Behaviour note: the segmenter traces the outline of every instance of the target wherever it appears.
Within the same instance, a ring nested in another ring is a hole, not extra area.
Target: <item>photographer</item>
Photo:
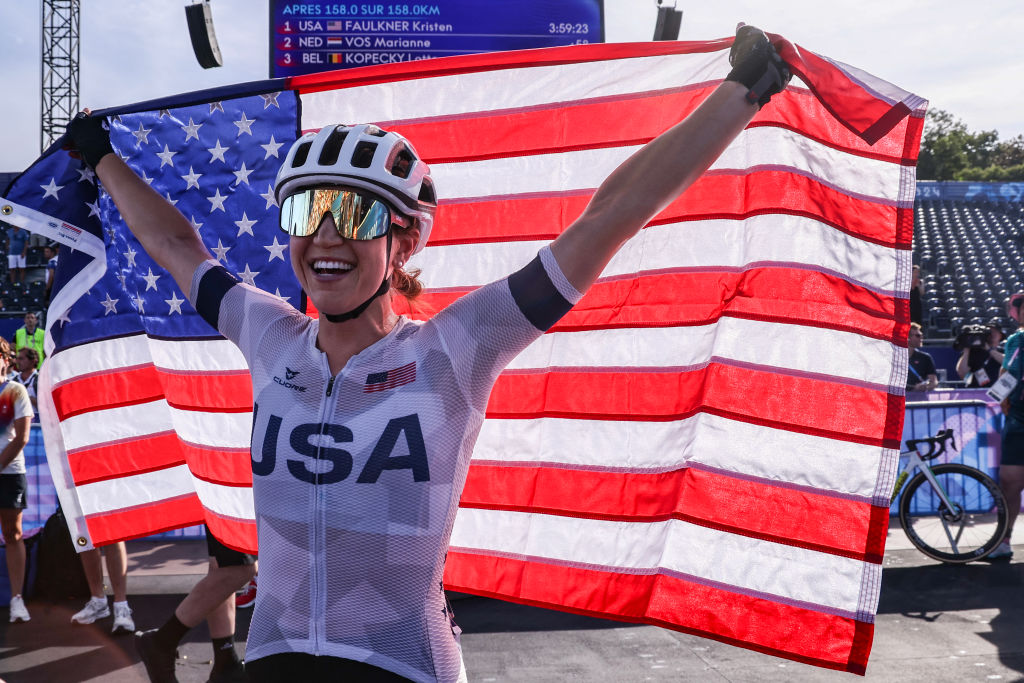
[[[939,385],[934,361],[930,355],[920,350],[923,343],[923,331],[921,325],[916,322],[911,322],[908,338],[908,347],[910,351],[908,363],[908,374],[906,386],[907,391],[932,391]]]
[[[964,327],[954,342],[954,349],[961,352],[956,368],[959,377],[964,380],[966,388],[984,388],[992,385],[998,377],[1001,366],[1001,355],[991,344],[992,336],[990,328],[982,324],[972,324]]]

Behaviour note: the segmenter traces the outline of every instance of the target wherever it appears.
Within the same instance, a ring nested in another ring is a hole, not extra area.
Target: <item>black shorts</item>
[[[219,542],[210,531],[208,526],[204,524],[209,556],[214,557],[217,561],[219,567],[238,566],[252,566],[257,560],[256,556],[243,553],[228,547]]]
[[[357,661],[327,656],[316,656],[304,653],[281,653],[246,662],[245,668],[250,681],[254,683],[290,683],[294,681],[358,681],[362,683],[409,683],[409,679],[369,664]]]
[[[1024,423],[1011,416],[1007,416],[1002,435],[1001,448],[1001,465],[1024,466]]]
[[[25,509],[28,507],[27,500],[27,476],[23,474],[0,474],[0,509]]]

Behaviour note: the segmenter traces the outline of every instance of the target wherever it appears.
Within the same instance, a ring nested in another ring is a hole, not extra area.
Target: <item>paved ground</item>
[[[643,681],[854,681],[853,675],[833,672],[654,627],[627,625],[468,596],[455,602],[471,681],[584,681],[589,683]],[[1016,548],[1017,561],[1007,565],[940,566],[907,546],[901,532],[890,534],[874,646],[866,678],[870,681],[1024,681],[1024,545]],[[110,619],[90,627],[71,627],[68,618],[82,605],[78,601],[53,604],[30,603],[32,622],[8,626],[6,609],[0,608],[0,676],[7,683],[57,683],[87,681],[134,683],[146,680],[129,638],[109,636]],[[193,541],[160,544],[141,541],[130,543],[129,595],[140,629],[159,625],[195,581],[205,572],[205,543]],[[178,679],[183,683],[206,680],[212,655],[204,626],[187,635],[178,665]],[[243,640],[248,628],[249,611],[240,611],[238,639]]]

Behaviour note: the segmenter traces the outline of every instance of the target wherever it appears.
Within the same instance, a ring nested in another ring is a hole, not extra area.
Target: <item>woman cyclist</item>
[[[403,267],[428,241],[437,202],[428,169],[406,139],[371,125],[331,126],[303,136],[293,145],[278,174],[275,190],[295,276],[320,313],[318,321],[307,317],[278,298],[241,283],[215,261],[187,220],[114,155],[99,122],[81,114],[68,130],[73,145],[95,171],[144,249],[172,275],[202,317],[240,347],[250,366],[254,391],[252,459],[261,582],[246,648],[247,669],[253,681],[314,680],[465,681],[461,652],[441,583],[448,540],[473,447],[493,382],[511,359],[563,316],[593,283],[620,246],[697,179],[770,98],[786,86],[790,73],[760,30],[742,26],[729,58],[734,70],[694,113],[634,154],[603,183],[582,215],[523,269],[459,299],[425,323],[415,323],[392,312],[390,291],[412,295],[419,286]]]

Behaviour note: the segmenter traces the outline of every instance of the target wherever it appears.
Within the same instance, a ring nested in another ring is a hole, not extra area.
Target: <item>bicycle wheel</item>
[[[947,509],[936,491],[920,470],[905,487],[899,505],[900,523],[913,545],[930,557],[948,563],[963,563],[981,559],[995,549],[1006,533],[1008,518],[1005,500],[996,482],[980,470],[961,464],[952,463],[933,466],[931,470],[954,509]]]

